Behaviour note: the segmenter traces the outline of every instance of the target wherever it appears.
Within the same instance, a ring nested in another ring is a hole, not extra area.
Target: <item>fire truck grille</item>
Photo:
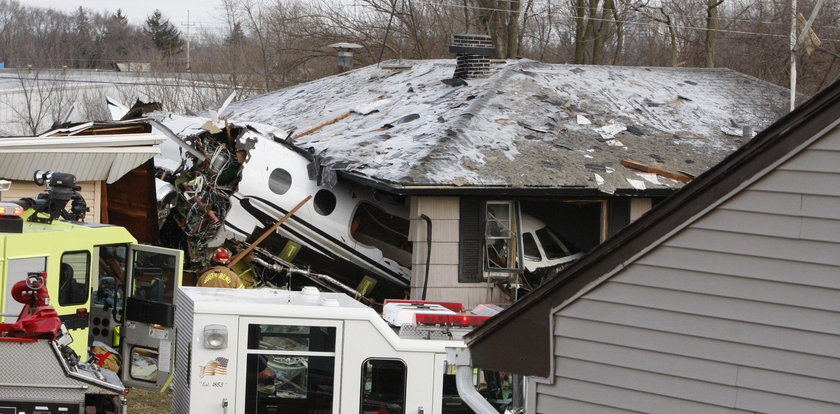
[[[176,351],[176,359],[180,360],[175,367],[175,374],[173,384],[174,391],[173,406],[173,414],[190,414],[190,383],[191,349],[190,349],[194,327],[192,317],[194,310],[192,301],[185,295],[179,291],[176,295],[175,304],[176,309],[175,320],[177,340]],[[186,361],[182,360],[186,357]]]

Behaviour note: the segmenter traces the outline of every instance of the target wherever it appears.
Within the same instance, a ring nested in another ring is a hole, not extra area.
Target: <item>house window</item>
[[[517,220],[514,202],[510,201],[487,201],[485,211],[485,270],[492,272],[502,270],[509,271],[518,270],[518,235]]]
[[[403,361],[390,359],[369,359],[364,362],[362,366],[361,414],[369,414],[386,412],[390,414],[405,413],[406,386],[406,377],[407,367]]]

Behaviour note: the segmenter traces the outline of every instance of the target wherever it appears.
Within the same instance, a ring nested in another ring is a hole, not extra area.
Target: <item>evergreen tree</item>
[[[241,23],[239,21],[235,21],[231,29],[229,34],[224,39],[226,44],[231,47],[239,47],[245,37],[244,31],[243,31]]]
[[[167,19],[163,17],[161,11],[156,9],[153,14],[147,17],[145,25],[144,31],[150,38],[157,49],[162,53],[164,57],[168,59],[182,52],[184,43],[180,36],[179,30]]]
[[[108,16],[104,23],[103,33],[101,41],[101,48],[105,57],[113,62],[121,61],[130,58],[129,53],[133,44],[137,40],[133,37],[135,30],[129,24],[127,17],[123,13],[120,8],[112,15]]]

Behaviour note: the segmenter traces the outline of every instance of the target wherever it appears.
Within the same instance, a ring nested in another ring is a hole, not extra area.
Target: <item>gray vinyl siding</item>
[[[547,383],[537,382],[533,413],[613,412],[710,413],[769,412],[840,412],[840,131],[835,130],[628,265],[613,277],[554,314],[554,377]]]

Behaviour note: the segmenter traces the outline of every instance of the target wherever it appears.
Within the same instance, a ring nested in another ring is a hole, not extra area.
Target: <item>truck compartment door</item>
[[[174,292],[181,282],[183,257],[180,250],[142,245],[131,245],[129,255],[126,283],[126,296],[124,322],[121,330],[123,359],[122,380],[126,386],[150,389],[163,389],[174,371],[174,342],[175,338],[174,325]]]

